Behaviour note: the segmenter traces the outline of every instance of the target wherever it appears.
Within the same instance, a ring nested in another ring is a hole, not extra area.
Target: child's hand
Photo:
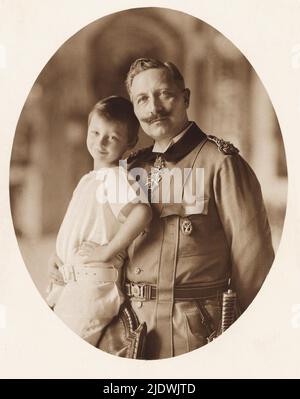
[[[81,245],[77,253],[80,257],[82,259],[82,263],[85,264],[95,262],[107,262],[109,261],[111,257],[109,253],[108,252],[107,247],[106,245],[102,245],[102,246],[96,243],[90,241],[86,241],[81,244]]]

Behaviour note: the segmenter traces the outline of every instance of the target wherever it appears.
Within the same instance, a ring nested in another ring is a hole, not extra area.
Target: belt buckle
[[[151,286],[148,285],[144,283],[131,283],[130,286],[130,294],[135,298],[141,301],[149,300],[151,296]]]
[[[59,268],[59,269],[63,277],[64,282],[67,283],[70,281],[77,281],[74,266],[70,265],[64,265]]]

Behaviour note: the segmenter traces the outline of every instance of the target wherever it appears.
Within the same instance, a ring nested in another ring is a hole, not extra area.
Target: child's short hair
[[[108,120],[120,122],[125,124],[127,128],[128,137],[128,141],[129,147],[134,147],[138,140],[139,122],[135,115],[132,103],[128,100],[120,96],[111,96],[103,99],[96,103],[90,113],[88,117],[88,124],[89,126],[92,116],[95,114]]]

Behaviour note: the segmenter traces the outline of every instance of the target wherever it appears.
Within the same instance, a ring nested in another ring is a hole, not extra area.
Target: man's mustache
[[[150,124],[160,119],[169,117],[170,114],[166,112],[161,112],[159,113],[153,114],[148,118],[143,118],[142,121],[143,122]]]

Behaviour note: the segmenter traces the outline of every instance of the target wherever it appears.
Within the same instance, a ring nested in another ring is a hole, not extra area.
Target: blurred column
[[[284,148],[280,128],[272,104],[264,87],[253,70],[251,78],[251,121],[252,143],[252,158],[251,163],[256,173],[261,184],[263,195],[268,213],[271,226],[274,248],[278,247],[285,215],[287,194],[287,179],[285,167],[285,159]]]
[[[282,164],[285,163],[284,149],[280,130],[272,104],[264,87],[253,71],[251,78],[251,124],[253,156],[252,157],[252,164],[260,180],[263,184],[265,197],[267,201],[272,201],[275,197],[279,203],[284,205],[286,192],[285,188],[287,181]]]
[[[185,59],[185,76],[187,76],[187,84],[192,90],[190,110],[190,118],[196,120],[200,126],[206,133],[215,135],[231,141],[240,149],[244,156],[248,157],[250,152],[249,137],[249,120],[250,116],[248,112],[249,94],[249,74],[250,66],[237,48],[221,34],[205,23],[199,24],[196,19],[194,24],[189,24],[190,30],[186,40],[187,49]]]
[[[42,233],[42,191],[43,187],[42,174],[38,161],[43,157],[43,145],[40,135],[36,134],[42,127],[41,120],[41,112],[40,105],[42,94],[42,87],[36,84],[31,91],[22,112],[15,136],[11,160],[10,183],[11,207],[16,233],[25,238],[38,238]]]
[[[251,92],[251,126],[253,155],[252,158],[252,165],[259,175],[261,179],[265,181],[269,191],[273,189],[270,184],[275,177],[276,161],[276,144],[273,137],[273,133],[275,128],[275,117],[273,108],[265,89],[255,73],[256,72],[252,72],[251,77],[250,94]]]

